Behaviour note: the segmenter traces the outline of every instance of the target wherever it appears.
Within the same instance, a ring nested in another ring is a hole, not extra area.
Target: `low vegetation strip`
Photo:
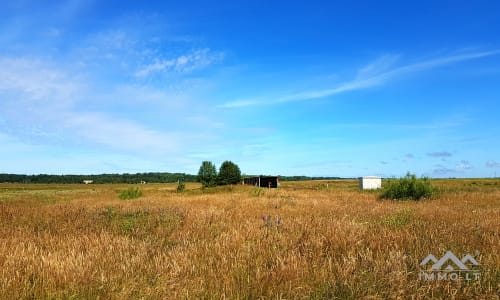
[[[125,200],[135,199],[141,197],[142,195],[142,190],[136,187],[130,187],[125,190],[120,191],[119,196],[120,199]]]

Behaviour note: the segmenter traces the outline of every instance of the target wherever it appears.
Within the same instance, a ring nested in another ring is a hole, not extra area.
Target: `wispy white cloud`
[[[488,161],[487,161],[485,165],[488,167],[493,168],[500,168],[500,162],[494,161],[495,160],[490,160]]]
[[[433,152],[427,153],[427,156],[432,157],[438,158],[447,157],[451,157],[452,155],[452,153],[446,151],[442,151],[440,152]]]
[[[463,171],[470,170],[473,168],[472,164],[467,160],[461,160],[460,162],[456,164],[456,168],[459,170]]]
[[[182,135],[172,132],[162,132],[155,130],[149,129],[133,121],[125,120],[111,117],[101,113],[92,113],[72,112],[65,115],[63,124],[77,135],[89,142],[110,147],[114,149],[149,155],[153,154],[158,155],[176,153],[179,149]]]
[[[3,159],[0,172],[12,173],[35,174],[43,173],[66,174],[87,174],[125,172],[133,173],[138,172],[146,172],[154,170],[169,170],[172,162],[165,160],[151,159],[146,155],[138,155],[116,152],[118,151],[106,151],[95,149],[90,150],[87,148],[35,143],[9,135],[0,132],[0,155],[3,157],[9,157],[8,161]]]
[[[163,75],[168,75],[169,80],[176,77],[204,69],[224,59],[224,52],[200,46],[193,47],[193,41],[176,33],[169,32],[166,22],[160,18],[149,15],[139,15],[119,18],[110,22],[110,26],[94,32],[89,33],[75,41],[71,48],[60,55],[69,57],[85,69],[92,68],[92,73],[104,74],[103,80],[116,79],[121,78],[127,80],[140,80],[144,82],[152,82],[148,80]],[[144,19],[148,19],[148,23],[144,24]]]
[[[439,176],[448,175],[456,173],[456,170],[445,166],[443,165],[435,165],[434,168],[433,172],[434,174]]]
[[[367,65],[359,70],[357,78],[366,78],[379,75],[384,72],[388,71],[397,63],[400,58],[400,55],[383,55],[371,63]]]
[[[139,68],[135,74],[136,77],[143,78],[158,73],[172,72],[185,73],[191,72],[194,70],[200,69],[217,62],[223,58],[223,53],[215,53],[206,48],[205,49],[195,50],[190,53],[178,56],[178,57],[166,60],[164,59],[158,59],[154,62],[146,65]]]
[[[5,91],[15,92],[17,101],[24,101],[37,102],[41,104],[51,103],[59,106],[70,103],[81,88],[81,85],[76,78],[69,79],[71,76],[66,72],[53,68],[47,63],[37,59],[22,58],[16,57],[0,57],[0,92]],[[4,103],[9,101],[5,98]]]
[[[262,99],[257,98],[255,99],[246,99],[238,100],[227,102],[221,105],[218,105],[219,108],[235,108],[251,106],[256,106],[260,105],[273,104],[273,103],[266,102],[266,101]]]
[[[53,64],[37,59],[0,57],[0,103],[0,119],[9,124],[10,131],[28,138],[38,137],[46,143],[52,142],[60,136],[66,142],[94,147],[96,146],[131,153],[149,155],[162,155],[178,153],[181,149],[190,139],[190,134],[178,132],[178,127],[167,131],[152,129],[133,118],[127,119],[113,115],[106,111],[96,111],[85,109],[88,98],[95,97],[95,90],[91,88],[91,83],[75,76],[71,76],[69,72]],[[127,101],[134,105],[134,96],[148,92],[149,104],[167,98],[165,94],[159,91],[144,88],[140,86],[128,86],[127,92],[133,99],[127,98],[123,95],[120,105]],[[204,122],[210,122],[207,116]],[[169,113],[164,113],[167,118]],[[135,103],[137,107],[141,103]],[[173,111],[172,116],[177,112]]]
[[[474,168],[471,162],[467,160],[460,160],[462,161],[456,163],[454,167],[451,167],[440,164],[434,165],[434,169],[433,172],[435,175],[442,176],[448,175],[449,176],[453,174],[463,174],[469,172]]]
[[[310,100],[332,96],[351,91],[360,90],[382,85],[390,81],[398,78],[404,75],[420,72],[461,62],[482,58],[499,54],[499,50],[492,51],[478,52],[473,53],[452,55],[435,59],[423,61],[398,67],[393,67],[399,57],[395,56],[384,56],[380,58],[359,70],[356,78],[330,89],[324,89],[307,91],[275,97],[272,99],[263,98],[246,99],[227,102],[219,106],[222,108],[235,108],[248,106],[267,105],[298,101]]]
[[[85,28],[76,33],[71,26],[65,26],[65,19],[77,15],[89,5],[89,1],[76,0],[67,2],[51,12],[57,20],[39,26],[36,19],[26,17],[7,20],[0,31],[0,118],[0,134],[16,139],[4,139],[10,144],[2,149],[14,154],[19,144],[26,148],[49,147],[44,158],[61,149],[74,153],[74,157],[85,157],[87,152],[94,153],[96,161],[104,161],[111,157],[128,157],[124,164],[133,165],[132,158],[147,166],[147,161],[156,163],[151,169],[162,168],[158,161],[165,161],[170,170],[183,170],[194,162],[182,155],[193,149],[198,149],[200,144],[208,144],[217,138],[217,131],[224,126],[224,121],[208,110],[207,90],[211,89],[213,79],[195,72],[205,70],[224,59],[224,53],[205,46],[200,41],[169,31],[168,22],[160,17],[147,16],[148,22],[144,23],[144,15],[119,17],[109,20],[99,28]],[[76,159],[69,159],[67,169],[71,169],[71,161]],[[30,156],[37,157],[35,150]],[[122,164],[115,159],[116,166]]]
[[[193,115],[191,116],[186,117],[186,122],[187,120],[189,124],[192,124],[201,128],[223,128],[224,126],[224,122],[222,121],[213,120],[205,115]]]

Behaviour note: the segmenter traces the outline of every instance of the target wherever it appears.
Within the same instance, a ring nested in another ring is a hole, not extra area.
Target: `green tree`
[[[203,161],[202,164],[199,169],[198,176],[198,181],[202,183],[202,187],[211,187],[216,186],[217,182],[217,171],[215,165],[211,162],[207,161]]]
[[[239,167],[234,163],[230,161],[224,161],[221,166],[219,171],[218,180],[218,184],[221,185],[233,184],[237,184],[242,181],[241,180],[241,172]]]

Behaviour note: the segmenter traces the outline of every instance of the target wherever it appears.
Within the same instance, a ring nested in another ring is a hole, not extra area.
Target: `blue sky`
[[[204,159],[219,165],[225,160],[233,160],[247,174],[266,174],[352,177],[366,175],[401,176],[407,172],[434,177],[490,177],[500,173],[500,3],[496,1],[343,1],[210,1],[163,1],[159,4],[136,1],[2,1],[0,8],[0,172],[31,174],[77,174],[155,172],[183,172],[195,174]]]

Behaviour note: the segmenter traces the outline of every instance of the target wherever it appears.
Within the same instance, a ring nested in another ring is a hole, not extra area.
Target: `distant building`
[[[83,183],[86,184],[92,184],[93,182],[93,180],[83,180]]]
[[[382,184],[381,177],[377,176],[365,176],[359,178],[359,183],[360,189],[364,190],[373,189],[378,189],[382,187]]]
[[[259,187],[271,188],[275,188],[279,187],[279,176],[259,176],[255,177],[243,178],[243,184],[247,185],[251,185]]]

